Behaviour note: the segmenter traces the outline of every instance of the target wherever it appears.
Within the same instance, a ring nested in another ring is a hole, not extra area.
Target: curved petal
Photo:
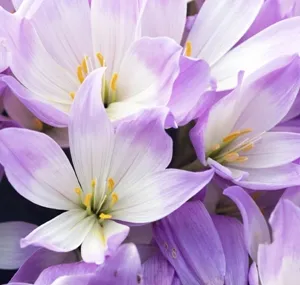
[[[36,225],[31,224],[23,222],[7,222],[3,223],[0,223],[0,231],[1,235],[0,240],[0,249],[1,253],[0,260],[0,269],[10,270],[19,268],[27,259],[29,257],[38,249],[34,247],[29,247],[25,249],[20,249],[20,239],[27,235],[36,228]]]
[[[117,101],[124,101],[133,102],[145,105],[148,107],[159,106],[165,106],[169,102],[173,87],[173,85],[179,73],[179,61],[182,49],[175,41],[165,37],[153,38],[144,37],[132,45],[124,57],[121,65],[117,83]]]
[[[241,1],[236,1],[224,0],[222,1],[214,0],[205,1],[200,11],[189,35],[188,40],[193,44],[193,56],[207,61],[211,65],[215,64],[225,53],[229,51],[248,29],[255,19],[263,3],[262,0],[249,1],[245,0]]]
[[[91,229],[96,221],[95,217],[91,216],[87,217],[87,213],[81,209],[77,209],[75,210],[71,210],[59,215],[59,216],[42,225],[32,232],[27,236],[21,240],[21,248],[25,247],[29,245],[34,245],[41,246],[54,251],[63,252],[71,251],[75,249],[80,246],[83,241],[88,233]]]
[[[300,47],[300,17],[293,18],[281,21],[273,25],[254,36],[229,52],[216,64],[212,68],[212,76],[218,81],[218,90],[226,90],[234,88],[237,82],[236,77],[237,73],[241,70],[245,70],[247,76],[262,66],[281,56],[297,54]]]
[[[257,266],[255,262],[254,261],[250,267],[249,272],[249,284],[252,285],[260,285],[259,273],[258,272]]]
[[[87,235],[84,240],[82,244],[81,250],[81,254],[84,261],[89,263],[91,262],[99,264],[102,264],[107,256],[113,255],[119,246],[124,240],[128,234],[129,230],[129,227],[124,225],[119,224],[113,221],[106,221],[102,227],[96,222],[93,227]]]
[[[223,193],[234,201],[238,207],[241,213],[243,220],[244,230],[244,234],[247,248],[250,255],[254,261],[257,261],[257,256],[258,248],[260,244],[269,243],[271,242],[270,234],[267,222],[266,221],[260,210],[250,195],[241,188],[236,186],[225,189]]]
[[[121,190],[124,186],[120,184],[120,190],[116,187],[115,192],[119,194],[119,200],[114,207],[112,213],[113,218],[118,220],[135,223],[149,223],[160,219],[171,213],[182,205],[207,185],[213,177],[213,171],[209,170],[197,173],[180,170],[171,169],[167,170],[148,175],[141,180],[137,181],[129,187],[122,194]]]
[[[51,285],[70,285],[68,284],[77,285],[84,285],[88,284],[88,283],[93,276],[95,274],[90,274],[80,275],[74,274],[76,275],[68,276],[64,276],[60,277],[54,281]]]
[[[296,186],[300,185],[300,165],[295,164],[291,163],[285,165],[276,167],[261,169],[254,169],[248,168],[246,172],[250,175],[244,179],[239,181],[235,181],[235,184],[239,185],[246,188],[256,190],[277,190],[289,187]]]
[[[174,267],[182,283],[192,285],[206,284],[223,285],[225,273],[225,259],[221,242],[219,236],[211,218],[204,206],[200,201],[186,203],[179,209],[164,219],[154,224],[154,232],[155,238],[163,254]]]
[[[247,284],[249,261],[248,255],[244,240],[243,227],[241,223],[237,219],[229,217],[223,216],[217,215],[219,216],[212,216],[212,219],[220,237],[225,255],[226,264],[225,285],[243,285]]]
[[[60,147],[54,141],[44,134],[19,128],[8,128],[0,131],[0,163],[4,166],[6,174],[10,182],[19,193],[27,199],[39,205],[50,208],[66,210],[71,209],[78,208],[78,197],[74,191],[79,185],[77,179],[70,163]]]
[[[157,37],[162,36],[166,36],[173,39],[180,44],[184,30],[187,12],[187,5],[186,0],[152,0],[148,0],[146,5],[144,9],[141,21],[142,32],[142,36]],[[155,19],[155,21],[152,20]]]
[[[70,143],[70,148],[73,162],[80,182],[83,190],[90,193],[92,180],[96,180],[95,196],[94,203],[97,204],[102,197],[106,182],[112,153],[114,145],[114,132],[113,127],[106,113],[100,96],[102,88],[102,77],[105,70],[103,67],[92,72],[86,79],[77,93],[71,110],[70,117],[69,133]]]

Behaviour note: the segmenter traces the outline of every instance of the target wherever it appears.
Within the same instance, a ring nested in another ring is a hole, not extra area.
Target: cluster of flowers
[[[0,223],[0,269],[18,269],[8,285],[111,285],[116,284],[139,285],[300,285],[300,279],[300,95],[300,0],[210,0],[200,1],[174,0],[2,0],[0,11],[0,76],[1,102],[0,161],[2,169],[13,188],[26,199],[43,207],[65,211],[40,227],[20,221]],[[67,157],[62,148],[70,148],[72,162]],[[188,7],[195,8],[195,14],[188,13]]]

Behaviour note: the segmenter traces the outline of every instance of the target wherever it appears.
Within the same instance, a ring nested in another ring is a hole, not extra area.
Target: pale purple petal
[[[38,249],[34,247],[29,247],[25,249],[20,249],[20,239],[24,237],[37,227],[35,225],[23,222],[6,222],[4,223],[0,223],[0,234],[1,232],[0,241],[0,249],[1,253],[0,260],[0,268],[3,269],[10,270],[19,268],[26,260],[28,258]]]
[[[0,131],[0,147],[1,153],[0,162],[4,167],[9,181],[19,193],[27,199],[39,205],[46,207],[65,210],[78,208],[78,197],[74,191],[79,185],[73,169],[70,163],[60,147],[51,139],[44,134],[19,128],[8,128]]]
[[[211,218],[204,206],[200,201],[185,203],[182,207],[164,219],[154,224],[154,232],[155,238],[162,252],[175,269],[182,283],[191,285],[206,284],[223,285],[225,273],[225,259],[221,242],[219,236]]]
[[[248,252],[254,261],[257,261],[257,255],[259,244],[269,243],[271,240],[268,225],[266,221],[259,208],[251,197],[246,191],[239,187],[235,186],[228,188],[224,190],[223,194],[229,197],[235,202],[241,213],[243,219],[244,231],[245,240]]]
[[[260,285],[259,275],[256,263],[254,261],[250,267],[249,272],[249,284],[252,285]]]
[[[237,219],[225,216],[215,215],[212,219],[220,237],[222,244],[224,252],[226,263],[225,285],[243,285],[247,284],[248,273],[249,263],[248,253],[245,244],[244,239],[243,226]]]
[[[192,56],[206,60],[211,65],[215,64],[225,53],[229,51],[248,29],[255,19],[263,3],[263,0],[256,0],[250,2],[246,0],[242,1],[224,1],[212,0],[208,1],[205,1],[199,13],[188,38],[191,42],[193,46]]]
[[[148,175],[141,180],[137,181],[131,186],[126,188],[126,192],[122,193],[117,187],[115,191],[119,196],[119,200],[114,207],[112,213],[113,218],[118,220],[135,223],[149,223],[161,219],[174,211],[196,194],[212,179],[213,171],[209,170],[201,172],[189,172],[181,170],[170,169],[167,170]],[[124,186],[120,184],[120,189]]]
[[[55,218],[37,228],[37,229],[33,231],[27,236],[21,240],[21,248],[25,247],[29,245],[34,245],[41,246],[54,251],[63,252],[71,251],[79,247],[93,226],[96,221],[95,216],[87,216],[87,213],[81,209],[76,210],[71,210],[59,215]]]

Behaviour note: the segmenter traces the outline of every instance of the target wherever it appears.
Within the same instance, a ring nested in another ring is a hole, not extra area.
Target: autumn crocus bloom
[[[43,134],[27,130],[10,128],[1,132],[0,161],[5,168],[8,179],[19,193],[36,204],[47,207],[67,211],[38,228],[21,241],[22,247],[32,244],[42,246],[55,251],[69,251],[81,246],[82,257],[84,261],[102,263],[107,255],[111,254],[127,236],[129,229],[124,223],[141,224],[152,222],[169,214],[202,189],[212,179],[212,171],[195,173],[172,169],[166,170],[172,156],[172,140],[164,131],[164,121],[157,111],[147,111],[133,121],[123,123],[115,130],[106,113],[99,96],[102,86],[100,79],[105,69],[98,69],[87,78],[79,90],[73,105],[69,127],[70,147],[76,175],[66,157],[58,145],[51,139]]]
[[[299,57],[283,58],[264,67],[242,82],[239,87],[223,98],[201,117],[191,132],[191,138],[199,159],[201,163],[214,169],[217,175],[234,183],[252,189],[279,189],[300,184],[300,170],[299,165],[291,163],[300,156],[300,135],[295,133],[275,132],[269,132],[286,114],[292,105],[299,89]]]
[[[92,1],[90,6],[87,0],[74,1],[59,0],[37,1],[31,11],[30,17],[20,18],[9,14],[5,11],[1,11],[3,26],[8,28],[1,32],[9,38],[7,46],[12,55],[12,61],[10,67],[19,82],[11,78],[2,78],[26,106],[43,121],[54,126],[62,127],[67,125],[70,108],[79,88],[89,73],[100,67],[108,67],[103,75],[103,87],[100,93],[110,119],[117,120],[149,107],[166,106],[170,99],[174,82],[179,72],[179,59],[182,49],[174,40],[164,37],[154,38],[142,37],[141,25],[140,21],[142,12],[140,1],[133,1],[125,2],[121,0],[111,1]]]

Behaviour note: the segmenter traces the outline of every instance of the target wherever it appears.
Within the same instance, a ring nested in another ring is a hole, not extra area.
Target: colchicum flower
[[[209,110],[200,116],[195,127],[191,131],[191,138],[199,160],[203,165],[213,168],[219,176],[238,185],[254,190],[280,189],[300,184],[300,169],[298,164],[293,163],[300,155],[300,135],[296,133],[282,132],[268,132],[280,122],[290,109],[295,99],[299,89],[299,57],[295,56],[277,60],[259,70],[241,82],[237,88],[219,101]]]
[[[20,194],[32,202],[45,207],[67,211],[36,229],[21,241],[21,246],[35,245],[42,246],[55,251],[70,251],[80,246],[83,261],[102,263],[106,256],[111,255],[127,236],[129,229],[128,224],[145,224],[162,218],[175,210],[202,189],[212,179],[213,170],[196,173],[166,168],[170,162],[172,155],[172,140],[164,131],[164,119],[159,111],[146,111],[132,121],[125,121],[116,128],[111,123],[99,98],[102,88],[101,77],[106,70],[102,67],[89,75],[78,91],[71,111],[69,128],[70,148],[76,174],[60,147],[50,138],[41,133],[17,128],[11,128],[0,131],[0,162],[4,167],[9,181]]]

